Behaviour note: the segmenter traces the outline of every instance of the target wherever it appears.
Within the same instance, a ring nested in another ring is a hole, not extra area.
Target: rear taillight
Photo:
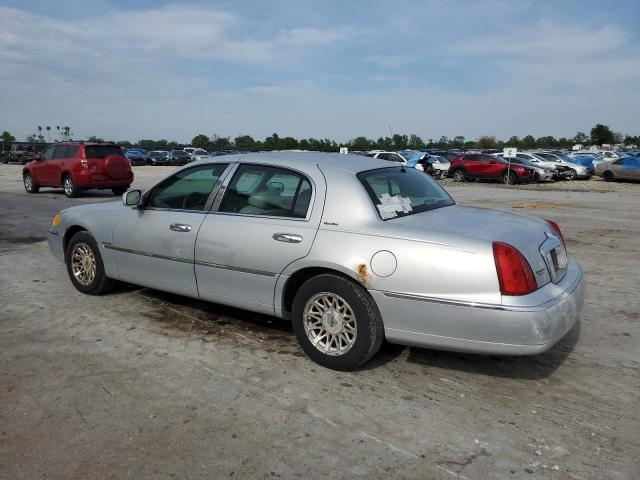
[[[565,244],[565,240],[561,231],[557,223],[553,221],[549,220],[546,220],[547,222],[558,236],[560,239],[563,245],[566,248]]]
[[[82,158],[81,157],[80,162],[81,167],[86,168],[90,167],[89,166],[88,161],[86,158]]]
[[[537,290],[537,283],[533,272],[528,262],[516,248],[509,244],[498,242],[493,242],[493,250],[495,263],[501,292],[504,295],[525,295]]]

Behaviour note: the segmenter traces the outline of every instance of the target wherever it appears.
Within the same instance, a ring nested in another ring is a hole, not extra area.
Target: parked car
[[[630,156],[607,162],[597,165],[595,174],[607,181],[618,180],[640,180],[640,158]]]
[[[433,176],[438,179],[449,175],[450,166],[450,162],[445,157],[429,154],[421,161],[423,165],[423,170],[430,170],[429,173]],[[426,169],[425,163],[430,165],[431,169]]]
[[[169,160],[172,165],[185,165],[192,161],[191,156],[186,152],[182,150],[171,150],[169,153]]]
[[[132,166],[148,165],[152,163],[151,159],[147,154],[135,149],[128,149],[124,151],[125,157],[129,160]]]
[[[582,151],[573,152],[566,155],[573,159],[584,156],[588,156],[592,159],[592,163],[596,168],[600,164],[609,161],[603,157],[599,152],[586,150]]]
[[[584,295],[581,265],[567,257],[563,236],[557,224],[540,219],[457,204],[435,180],[409,167],[354,155],[276,152],[230,156],[203,161],[178,170],[145,192],[132,190],[123,195],[122,202],[95,203],[67,208],[55,216],[47,237],[54,256],[66,263],[71,283],[81,292],[94,295],[108,291],[118,280],[288,319],[303,350],[318,364],[338,370],[353,370],[375,355],[385,337],[389,342],[440,349],[502,355],[537,354],[546,351],[567,333],[579,317]]]
[[[547,161],[555,163],[557,168],[564,167],[564,175],[567,180],[584,179],[588,179],[592,176],[587,168],[575,162],[572,162],[565,158],[561,154],[550,152],[536,152],[536,154]]]
[[[32,144],[12,144],[7,152],[2,152],[2,163],[6,164],[11,162],[12,163],[18,163],[23,165],[35,159],[38,155]]]
[[[376,158],[382,160],[397,162],[401,164],[406,165],[408,161],[400,154],[395,152],[377,151],[372,151],[367,154],[368,157]]]
[[[191,158],[193,161],[202,159],[211,156],[209,152],[205,150],[200,148],[190,147],[185,147],[183,150],[188,153]]]
[[[462,182],[471,179],[480,179],[499,180],[506,184],[512,184],[533,181],[535,171],[531,168],[524,165],[511,165],[502,158],[493,155],[477,153],[468,153],[459,156],[450,162],[450,174],[456,182]]]
[[[534,170],[532,181],[537,183],[538,182],[549,182],[554,181],[557,176],[557,173],[555,169],[547,168],[543,167],[536,163],[531,162],[528,160],[517,158],[505,159],[503,153],[499,153],[494,155],[503,159],[508,162],[510,161],[512,165],[526,165]]]
[[[585,155],[581,155],[583,156],[578,156],[574,158],[570,157],[567,157],[567,161],[580,165],[586,168],[590,175],[593,175],[595,172],[595,166],[593,162],[593,157]]]
[[[23,170],[23,181],[25,189],[28,193],[37,193],[41,187],[63,187],[66,197],[74,197],[80,194],[82,190],[95,188],[100,189],[111,189],[115,195],[122,195],[129,187],[133,181],[134,177],[129,161],[123,155],[121,149],[117,144],[100,143],[65,142],[50,146],[35,160],[28,163]]]
[[[150,161],[154,165],[168,165],[171,163],[170,156],[168,151],[163,151],[157,150],[159,151],[153,151],[149,152]]]

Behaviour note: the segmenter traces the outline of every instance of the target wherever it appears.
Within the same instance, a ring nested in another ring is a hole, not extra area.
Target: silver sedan
[[[332,369],[352,370],[375,355],[383,340],[422,347],[489,354],[522,355],[543,353],[561,339],[578,319],[584,298],[582,271],[579,264],[567,257],[561,230],[554,222],[474,207],[458,206],[438,183],[420,171],[384,161],[352,155],[300,152],[238,155],[199,161],[175,172],[145,192],[130,190],[121,201],[70,207],[55,216],[48,236],[52,253],[66,264],[71,283],[84,294],[100,294],[110,289],[118,280],[289,319],[302,349],[317,363]]]

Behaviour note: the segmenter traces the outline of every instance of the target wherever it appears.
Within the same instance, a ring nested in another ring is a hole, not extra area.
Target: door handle
[[[192,228],[191,225],[174,223],[169,226],[169,229],[176,232],[190,232]]]
[[[272,237],[275,240],[287,243],[298,243],[302,242],[303,238],[301,235],[294,234],[288,233],[274,233]]]

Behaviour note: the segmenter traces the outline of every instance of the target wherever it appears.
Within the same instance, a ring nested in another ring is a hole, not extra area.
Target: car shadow
[[[86,198],[104,198],[119,199],[120,197],[114,195],[110,189],[91,189],[89,190],[84,190],[80,193],[75,198],[79,199]],[[40,193],[53,194],[59,194],[64,196],[65,194],[63,189],[47,189],[45,190],[41,190]]]
[[[481,355],[439,351],[422,348],[410,347],[407,362],[427,366],[497,377],[530,380],[538,380],[547,378],[564,363],[574,349],[580,337],[581,324],[579,320],[572,328],[559,342],[546,352],[535,356],[515,356]]]
[[[294,335],[291,322],[272,316],[260,314],[241,309],[120,282],[114,291],[106,295],[116,295],[124,293],[135,292],[154,303],[157,308],[144,316],[165,326],[173,329],[229,335],[234,333],[254,334],[264,341],[265,350],[304,356]],[[355,371],[365,371],[377,369],[393,361],[408,349],[406,363],[497,377],[530,380],[537,380],[547,378],[564,363],[575,347],[580,337],[581,325],[579,320],[570,331],[555,345],[547,352],[534,356],[511,356],[483,355],[442,351],[394,344],[384,341],[379,352]]]

